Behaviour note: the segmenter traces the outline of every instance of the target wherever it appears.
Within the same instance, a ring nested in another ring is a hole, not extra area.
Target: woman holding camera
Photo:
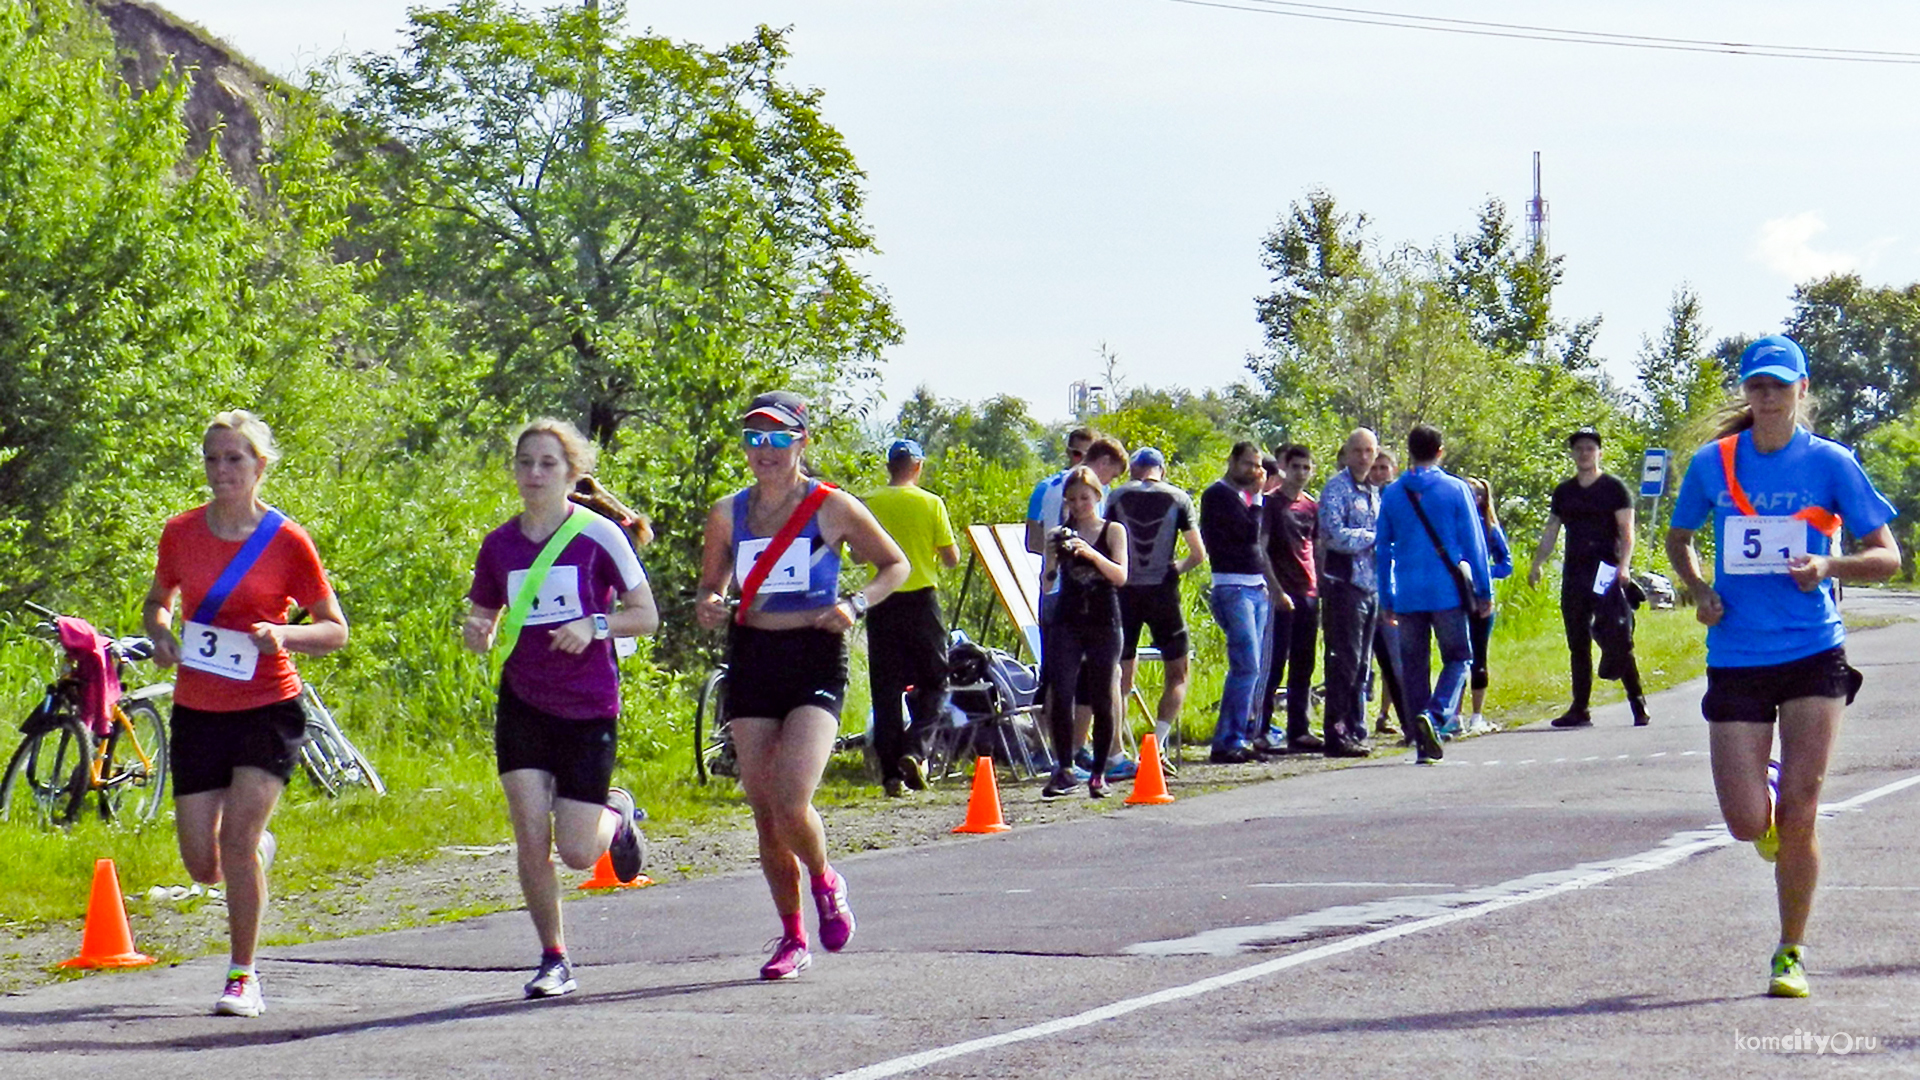
[[[1092,741],[1094,760],[1089,781],[1089,795],[1103,799],[1108,793],[1106,766],[1116,724],[1115,690],[1120,650],[1120,614],[1117,588],[1127,582],[1128,541],[1125,525],[1100,518],[1102,495],[1098,477],[1086,466],[1069,470],[1062,493],[1067,523],[1052,533],[1045,551],[1044,577],[1050,582],[1059,574],[1059,590],[1045,634],[1044,647],[1050,702],[1048,712],[1056,760],[1056,769],[1041,794],[1048,801],[1068,795],[1076,785],[1068,770],[1074,750],[1072,710],[1077,685],[1084,685],[1093,717]]]

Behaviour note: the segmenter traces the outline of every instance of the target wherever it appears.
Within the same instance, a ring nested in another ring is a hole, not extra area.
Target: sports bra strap
[[[1730,497],[1735,506],[1743,515],[1756,516],[1755,508],[1737,478],[1735,463],[1739,433],[1720,438],[1717,444]],[[1843,521],[1838,515],[1817,506],[1808,506],[1794,513],[1791,517],[1805,521],[1830,538],[1838,535]]]

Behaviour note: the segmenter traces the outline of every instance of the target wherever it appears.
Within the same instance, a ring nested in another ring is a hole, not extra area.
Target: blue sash
[[[277,509],[269,508],[268,512],[258,524],[237,553],[221,573],[195,610],[191,621],[211,625],[230,594],[253,566],[286,521],[285,515]]]

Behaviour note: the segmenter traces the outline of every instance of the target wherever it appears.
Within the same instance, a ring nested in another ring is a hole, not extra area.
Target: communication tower
[[[1541,153],[1536,150],[1533,154],[1533,194],[1527,205],[1527,236],[1530,254],[1536,257],[1543,257],[1547,254],[1548,242],[1548,205],[1542,194],[1541,165]]]

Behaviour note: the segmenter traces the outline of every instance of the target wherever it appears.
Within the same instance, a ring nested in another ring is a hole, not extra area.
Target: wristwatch
[[[610,631],[608,618],[605,614],[595,613],[590,616],[593,626],[593,639],[598,640],[606,640],[610,635]]]
[[[853,613],[854,620],[858,621],[866,616],[869,608],[869,601],[863,592],[856,591],[847,595],[846,600]]]

